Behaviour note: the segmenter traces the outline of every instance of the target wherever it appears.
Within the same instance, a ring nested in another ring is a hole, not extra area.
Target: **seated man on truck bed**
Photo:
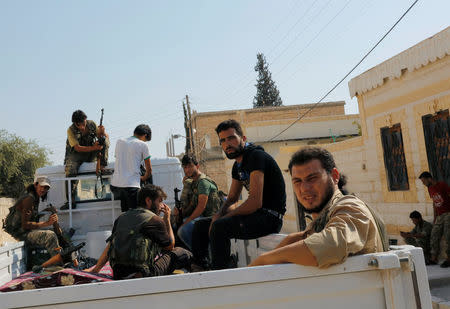
[[[217,126],[216,131],[221,147],[228,159],[234,160],[232,171],[232,181],[226,201],[211,219],[203,219],[196,222],[193,232],[193,238],[192,247],[196,260],[201,260],[200,255],[206,251],[208,231],[209,235],[213,269],[224,269],[234,266],[230,253],[230,239],[254,239],[279,232],[283,223],[282,219],[286,209],[286,197],[284,180],[280,168],[274,159],[261,147],[247,142],[241,126],[237,121],[231,119],[222,122]],[[239,198],[244,187],[249,193],[248,198],[238,205]]]
[[[304,231],[290,234],[273,250],[263,254],[254,260],[249,266],[285,263],[292,263],[323,268],[336,264],[344,262],[348,256],[377,252],[387,251],[386,231],[383,223],[376,213],[357,197],[350,195],[344,196],[338,188],[339,174],[331,153],[320,147],[308,147],[300,150],[292,156],[289,165],[294,191],[298,200],[312,216],[313,220]]]
[[[50,180],[46,177],[38,177],[35,182],[27,187],[25,192],[9,210],[8,214],[4,221],[3,229],[18,241],[24,241],[28,246],[44,247],[52,257],[58,253],[59,244],[57,235],[53,231],[44,229],[44,228],[53,226],[54,222],[58,222],[58,218],[57,214],[53,214],[44,222],[39,222],[39,215],[38,210],[40,199],[45,200],[50,186]]]
[[[119,216],[114,223],[112,234],[104,251],[91,272],[98,273],[108,260],[113,270],[114,280],[165,275],[172,273],[176,268],[189,268],[193,256],[190,252],[182,248],[174,247],[175,240],[170,221],[171,210],[162,200],[167,196],[160,187],[149,184],[138,191],[138,205],[137,209],[131,209]],[[163,219],[158,216],[159,212],[165,213]]]

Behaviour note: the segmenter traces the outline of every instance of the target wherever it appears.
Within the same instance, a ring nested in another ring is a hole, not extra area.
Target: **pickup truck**
[[[234,240],[231,247],[238,259],[238,268],[223,270],[181,274],[158,277],[93,283],[88,284],[0,293],[0,308],[127,308],[250,308],[385,308],[394,309],[405,308],[432,308],[431,298],[424,258],[421,248],[409,246],[392,246],[388,252],[349,257],[344,263],[324,269],[288,264],[246,267],[248,263],[260,254],[275,247],[284,235],[274,234],[254,240]],[[118,201],[113,201],[106,185],[100,197],[95,197],[93,190],[96,179],[92,173],[94,167],[86,166],[78,177],[80,181],[77,194],[77,208],[60,211],[62,228],[76,228],[74,242],[89,241],[89,233],[111,230],[113,220],[121,213]],[[22,242],[0,247],[0,285],[9,281],[25,271],[25,249]],[[169,196],[174,187],[181,187],[181,168],[178,159],[158,162],[152,159],[154,184],[161,184]],[[53,182],[49,201],[56,205],[61,204],[65,199],[64,187],[67,182],[60,167],[38,169],[37,174],[49,176]],[[100,253],[105,244],[103,239],[90,246],[98,247]],[[87,219],[100,213],[93,221]],[[169,199],[169,204],[173,204],[173,200]]]

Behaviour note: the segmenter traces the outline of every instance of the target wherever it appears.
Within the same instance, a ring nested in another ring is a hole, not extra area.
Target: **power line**
[[[325,26],[323,26],[315,36],[308,42],[306,46],[291,58],[276,74],[278,74],[282,72],[287,66],[307,49],[320,35],[343,11],[348,5],[352,0],[348,0],[345,4],[329,21]]]
[[[415,5],[419,0],[415,0],[412,4],[394,24],[383,36],[363,57],[341,80],[334,86],[317,102],[287,127],[271,138],[267,141],[272,141],[290,128],[312,110],[320,103],[350,75],[368,56],[387,36]]]
[[[348,32],[348,30],[352,28],[354,23],[358,20],[364,17],[368,12],[368,10],[369,6],[367,4],[372,1],[370,0],[369,0],[364,3],[363,7],[365,10],[361,13],[354,19],[352,19],[350,23],[346,24],[347,27],[346,27],[341,31],[332,37],[336,40],[334,41],[339,41],[339,38],[342,37],[342,34]],[[311,55],[304,64],[298,67],[295,72],[292,73],[287,80],[291,80],[297,73],[307,65],[308,65],[311,59],[317,56],[320,50],[325,50],[328,45],[330,45],[326,43],[330,43],[325,41],[325,43],[319,46],[313,51],[312,51]],[[283,85],[283,83],[279,83],[279,85]]]

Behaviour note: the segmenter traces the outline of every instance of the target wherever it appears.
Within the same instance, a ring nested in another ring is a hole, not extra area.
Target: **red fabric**
[[[112,281],[113,276],[111,267],[110,267],[108,262],[97,275],[87,272],[74,270],[69,268],[61,270],[48,274],[42,274],[30,272],[25,273],[0,287],[0,291],[3,292],[18,291],[30,289],[36,289],[61,286],[85,284],[88,283]]]
[[[433,201],[433,206],[435,209],[437,217],[438,216],[448,212],[450,212],[450,187],[444,182],[439,182],[434,185],[428,187],[428,191]]]

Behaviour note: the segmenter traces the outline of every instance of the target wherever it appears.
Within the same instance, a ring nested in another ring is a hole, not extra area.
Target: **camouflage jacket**
[[[152,218],[155,214],[149,210],[140,207],[138,208],[129,210],[118,218],[115,224],[110,240],[110,246],[108,254],[110,263],[113,268],[116,265],[127,265],[142,269],[148,274],[153,267],[155,259],[162,249],[150,239],[141,233],[142,226]]]

